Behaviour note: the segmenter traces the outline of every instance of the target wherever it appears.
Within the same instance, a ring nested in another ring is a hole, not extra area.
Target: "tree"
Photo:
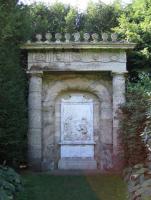
[[[130,57],[129,55],[128,64],[128,69],[131,71],[139,70],[137,71],[149,70],[150,72],[151,58],[151,0],[133,0],[133,3],[127,6],[122,14],[119,18],[119,25],[114,29],[117,33],[121,35],[121,38],[123,38],[129,41],[136,42],[137,44],[135,51]]]
[[[102,2],[95,4],[97,3],[90,2],[87,9],[85,17],[84,30],[86,32],[94,33],[95,32],[99,34],[101,34],[101,32],[110,32],[112,28],[118,25],[117,16],[118,18],[119,14],[116,10],[114,6],[110,5],[105,5],[107,4],[101,3]]]
[[[43,35],[48,31],[52,33],[54,33],[58,32],[63,33],[67,32],[72,33],[79,31],[80,32],[87,32],[91,33],[96,32],[100,34],[102,32],[108,32],[112,30],[110,29],[118,25],[117,17],[119,16],[119,9],[117,9],[118,5],[117,3],[116,6],[112,6],[106,5],[101,2],[97,4],[90,2],[87,10],[85,13],[81,13],[75,8],[71,7],[71,6],[56,2],[56,3],[52,5],[49,7],[43,4],[34,4],[30,6],[30,16],[32,23],[32,34],[34,39],[35,34],[38,33],[42,33]]]
[[[41,3],[39,4],[34,4],[29,7],[30,11],[30,16],[32,23],[32,36],[34,37],[36,33],[42,33],[44,36],[46,32],[56,33],[58,32],[63,33],[65,29],[66,25],[66,19],[65,19],[70,9],[70,7],[65,5],[61,3],[56,3],[49,7],[45,6],[45,5]]]
[[[19,5],[17,0],[0,0],[0,30],[1,28],[0,37],[0,162],[6,161],[11,164],[15,162],[23,161],[25,158],[26,146],[27,124],[27,119],[26,96],[26,78],[25,73],[20,63],[20,49],[19,51],[20,44],[26,40],[29,34],[30,26],[28,19],[28,7],[21,5]]]
[[[80,16],[77,10],[73,8],[71,8],[67,14],[67,16],[65,18],[66,24],[65,28],[65,32],[73,33],[77,31],[78,31],[79,26],[78,22],[79,23],[78,19],[79,21],[79,16]]]

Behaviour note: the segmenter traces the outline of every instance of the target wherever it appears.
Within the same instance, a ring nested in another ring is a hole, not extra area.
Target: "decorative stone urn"
[[[111,36],[112,41],[115,42],[117,41],[117,34],[116,33],[112,33]]]
[[[68,43],[70,42],[71,35],[68,33],[66,33],[65,36],[65,42]]]
[[[52,38],[52,34],[49,32],[47,32],[45,36],[46,40],[46,44],[48,42],[49,43],[50,42]]]
[[[108,40],[108,34],[106,33],[102,33],[102,36],[103,42],[107,42]]]
[[[90,38],[90,34],[88,33],[84,33],[84,41],[87,42],[88,42]]]
[[[74,38],[74,40],[75,42],[79,42],[80,40],[80,33],[78,32],[73,34]]]
[[[61,33],[56,33],[55,35],[56,43],[60,43],[61,41],[62,36]]]
[[[97,33],[93,33],[92,36],[93,42],[97,42],[99,38],[99,35]]]
[[[36,34],[36,38],[38,43],[41,43],[42,41],[42,35],[40,34]]]

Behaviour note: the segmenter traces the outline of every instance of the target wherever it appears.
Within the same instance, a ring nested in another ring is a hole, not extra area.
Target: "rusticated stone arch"
[[[88,92],[90,92],[97,96],[97,97],[103,101],[108,102],[110,105],[111,101],[111,94],[110,94],[108,89],[103,85],[101,81],[98,80],[96,81],[83,78],[84,79],[78,78],[74,78],[73,80],[69,79],[61,81],[57,81],[53,83],[50,87],[51,87],[51,90],[48,91],[47,95],[45,95],[44,99],[45,103],[47,101],[55,101],[56,98],[61,91],[70,90],[82,90]]]
[[[103,170],[108,164],[108,168],[111,168],[112,162],[111,155],[112,149],[111,149],[113,141],[112,140],[112,100],[111,96],[110,89],[106,87],[102,80],[97,79],[97,80],[85,78],[85,77],[82,78],[77,76],[77,77],[68,78],[64,77],[60,79],[56,80],[48,80],[44,83],[43,88],[43,128],[42,145],[43,153],[42,151],[43,159],[43,168],[52,169],[56,168],[58,163],[59,155],[59,136],[56,129],[56,122],[59,118],[59,111],[57,105],[61,96],[66,93],[75,92],[87,93],[93,96],[98,105],[99,112],[96,123],[99,123],[98,128],[96,136],[96,144],[98,144],[96,148],[98,167]]]

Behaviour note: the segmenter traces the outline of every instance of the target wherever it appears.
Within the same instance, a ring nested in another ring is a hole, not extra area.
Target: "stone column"
[[[40,70],[39,72],[35,71],[36,72],[27,72],[30,74],[29,87],[28,106],[28,116],[29,120],[28,135],[28,155],[29,163],[30,167],[36,170],[40,170],[41,168],[42,150],[41,145],[42,147],[42,140],[41,142],[42,134],[42,73]]]
[[[117,168],[121,168],[122,162],[123,162],[121,158],[120,157],[122,148],[121,150],[121,148],[119,136],[119,121],[120,123],[119,114],[119,109],[120,105],[124,103],[125,101],[125,74],[124,72],[122,73],[114,72],[112,73],[113,77],[112,83],[113,89],[113,145],[114,165]]]

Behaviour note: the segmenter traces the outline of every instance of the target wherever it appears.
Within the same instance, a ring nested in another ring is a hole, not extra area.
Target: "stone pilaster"
[[[121,168],[120,167],[123,161],[122,160],[120,157],[121,153],[123,152],[121,148],[122,148],[120,144],[121,143],[119,139],[119,129],[120,115],[120,111],[119,107],[125,102],[125,73],[113,72],[115,73],[112,73],[113,78],[112,82],[113,90],[113,146],[114,162],[114,166],[115,164],[117,168]],[[120,156],[119,154],[120,151]]]
[[[42,140],[41,142],[42,134],[42,72],[40,71],[36,71],[34,72],[27,72],[30,74],[29,85],[28,107],[28,116],[29,120],[28,131],[28,152],[29,164],[31,168],[39,170],[41,169],[42,149]]]

